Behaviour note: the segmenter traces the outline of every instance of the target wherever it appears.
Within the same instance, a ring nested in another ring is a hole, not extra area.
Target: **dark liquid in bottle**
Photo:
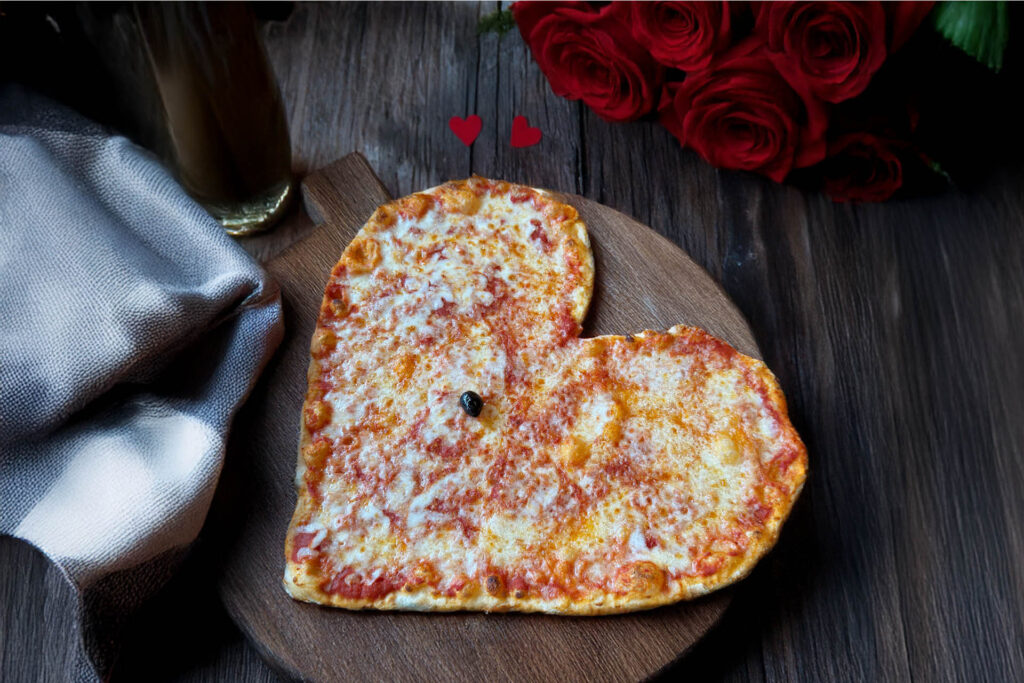
[[[272,223],[284,209],[291,194],[290,147],[283,105],[263,47],[257,36],[255,20],[245,3],[159,3],[135,4],[134,12],[165,119],[165,138],[159,145],[170,157],[184,187],[232,233],[239,234],[256,231]]]

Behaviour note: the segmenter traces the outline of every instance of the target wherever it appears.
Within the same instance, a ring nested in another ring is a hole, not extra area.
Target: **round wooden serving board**
[[[377,206],[391,199],[365,160],[355,153],[307,177],[303,185],[308,210],[321,227],[267,265],[282,288],[286,329],[284,341],[236,423],[223,481],[216,509],[230,509],[219,590],[228,611],[275,669],[291,677],[313,680],[635,680],[651,676],[678,658],[716,622],[730,601],[728,589],[698,600],[640,613],[599,617],[564,617],[520,614],[355,612],[295,602],[282,589],[284,535],[295,503],[294,480],[301,405],[305,391],[309,343],[328,274],[345,247]],[[745,319],[710,276],[673,243],[619,212],[572,194],[560,197],[576,207],[588,227],[596,258],[596,291],[584,328],[584,336],[666,329],[679,322],[703,327],[750,356],[760,355]]]

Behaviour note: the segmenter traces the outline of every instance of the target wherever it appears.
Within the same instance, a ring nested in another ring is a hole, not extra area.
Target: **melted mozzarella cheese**
[[[584,596],[606,593],[622,569],[650,562],[664,572],[668,588],[696,580],[716,558],[741,555],[761,531],[743,515],[763,494],[765,467],[780,450],[779,428],[734,350],[694,342],[688,329],[628,338],[580,339],[565,326],[583,313],[572,303],[589,297],[590,281],[579,276],[578,243],[561,238],[533,202],[513,202],[503,195],[485,195],[473,216],[445,211],[437,202],[421,218],[400,217],[391,225],[359,236],[375,242],[380,261],[365,272],[342,272],[332,281],[344,287],[350,312],[320,325],[335,335],[338,343],[321,362],[331,420],[313,434],[331,443],[315,515],[297,530],[315,535],[295,556],[300,562],[323,557],[332,572],[351,571],[346,582],[369,584],[396,573],[407,577],[426,562],[437,579],[430,585],[440,596],[497,571],[549,600],[571,581]],[[464,391],[478,392],[486,404],[479,418],[468,417],[458,402]]]

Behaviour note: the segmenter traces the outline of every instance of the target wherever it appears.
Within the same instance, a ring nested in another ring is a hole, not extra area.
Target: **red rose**
[[[911,36],[933,7],[934,2],[904,2],[885,2],[884,7],[888,20],[888,48],[890,53],[899,49]]]
[[[885,12],[879,2],[765,2],[757,7],[755,29],[766,41],[779,70],[794,87],[805,86],[817,97],[828,102],[840,102],[861,93],[887,57]]]
[[[867,132],[853,132],[841,136],[829,144],[828,157],[822,165],[822,170],[825,177],[824,190],[835,201],[882,201],[889,198],[901,186],[903,181],[901,161],[895,149],[898,144]]]
[[[826,149],[824,134],[828,121],[823,105],[813,97],[794,91],[781,76],[757,39],[751,38],[738,45],[721,57],[711,69],[692,73],[680,84],[668,85],[659,108],[659,120],[684,146],[692,148],[715,166],[759,172],[780,183],[792,169],[815,164],[824,158]]]
[[[706,68],[714,55],[728,47],[730,40],[730,11],[726,2],[637,2],[632,4],[632,28],[634,37],[649,50],[654,59],[667,66],[689,71]]]
[[[511,6],[519,30],[555,94],[573,100],[580,99],[606,121],[626,121],[636,119],[653,110],[657,104],[663,70],[643,47],[636,42],[628,28],[630,11],[627,4],[613,3],[597,10],[584,3],[517,2]]]

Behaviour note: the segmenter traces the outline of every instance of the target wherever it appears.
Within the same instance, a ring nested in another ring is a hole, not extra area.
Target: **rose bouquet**
[[[505,20],[516,25],[555,94],[584,103],[607,122],[621,122],[653,117],[681,143],[717,167],[757,172],[777,181],[819,187],[835,200],[880,201],[892,196],[920,168],[942,172],[914,139],[919,117],[910,70],[896,64],[899,52],[926,20],[936,33],[995,70],[999,68],[1007,39],[1006,3],[856,2],[609,2],[515,2]]]

